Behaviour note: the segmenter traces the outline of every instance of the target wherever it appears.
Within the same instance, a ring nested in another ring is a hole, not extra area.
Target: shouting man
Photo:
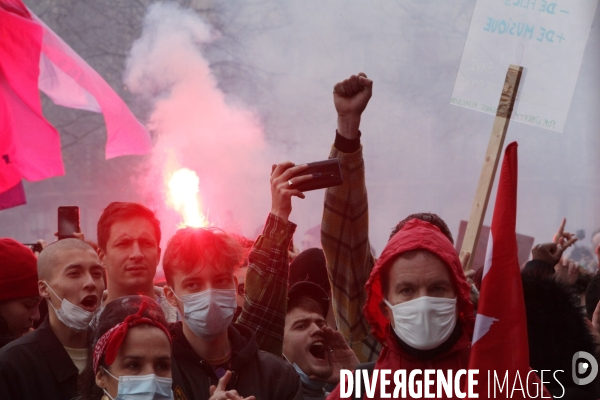
[[[358,360],[353,352],[348,346],[341,334],[328,326],[327,319],[330,303],[327,293],[318,285],[309,281],[300,281],[291,286],[288,293],[288,305],[285,323],[285,331],[283,349],[283,355],[294,367],[300,376],[302,381],[304,400],[323,400],[339,381],[340,369],[354,369],[358,364]]]
[[[39,280],[38,287],[40,296],[45,299],[48,305],[48,315],[43,323],[33,332],[12,342],[0,350],[0,397],[4,400],[29,399],[72,399],[78,395],[78,377],[85,367],[87,359],[87,346],[91,331],[88,326],[99,304],[104,287],[102,268],[97,254],[90,245],[80,239],[63,239],[48,246],[40,253],[37,263]]]

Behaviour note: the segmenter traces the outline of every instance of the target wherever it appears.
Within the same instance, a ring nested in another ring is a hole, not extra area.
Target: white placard
[[[544,0],[477,0],[451,100],[452,104],[495,115],[509,63],[525,67],[512,117],[516,121],[562,133],[568,113],[598,0],[564,0],[555,2]]]

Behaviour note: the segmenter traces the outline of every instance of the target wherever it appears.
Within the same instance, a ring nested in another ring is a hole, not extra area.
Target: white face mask
[[[140,376],[121,376],[117,378],[111,374],[104,368],[103,368],[106,373],[118,381],[118,392],[115,399],[103,388],[104,392],[111,400],[161,400],[166,399],[173,400],[172,383],[172,378],[159,377],[153,374]]]
[[[65,299],[60,299],[48,284],[44,280],[44,283],[48,288],[61,302],[61,308],[56,310],[51,301],[49,303],[56,313],[59,320],[69,328],[76,331],[83,331],[88,327],[95,314],[73,304]]]
[[[231,322],[237,307],[235,289],[209,289],[201,292],[185,295],[181,299],[175,295],[184,305],[184,319],[186,323],[195,335],[206,340],[213,340],[227,329]]]
[[[394,321],[394,331],[399,338],[411,347],[421,350],[429,350],[437,347],[446,341],[452,333],[456,325],[456,298],[452,299],[423,296],[416,299],[392,306],[388,301],[384,299],[385,304],[392,310]]]

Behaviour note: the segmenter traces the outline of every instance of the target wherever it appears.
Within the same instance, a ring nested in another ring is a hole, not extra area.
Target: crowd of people
[[[293,197],[305,197],[296,186],[317,176],[303,174],[307,166],[284,162],[273,166],[271,177],[272,207],[261,234],[254,241],[214,228],[181,228],[169,239],[161,261],[167,283],[156,287],[154,279],[162,254],[160,223],[151,210],[138,203],[113,202],[106,207],[97,224],[97,245],[80,234],[48,244],[39,254],[8,237],[0,240],[0,398],[4,400],[31,399],[186,399],[339,399],[340,370],[421,369],[459,370],[468,368],[481,274],[465,273],[447,224],[434,213],[413,214],[397,223],[380,257],[374,257],[369,240],[369,215],[360,129],[361,116],[371,98],[373,82],[362,72],[334,85],[334,102],[338,118],[336,135],[329,156],[340,160],[344,184],[326,189],[320,235],[322,248],[312,248],[295,255],[289,248],[296,226],[290,219]],[[600,336],[600,277],[563,258],[563,252],[578,239],[564,229],[564,222],[552,242],[537,245],[522,272],[531,368],[570,371],[572,354],[581,350],[596,355]],[[575,385],[569,372],[563,376],[564,399],[600,399],[600,378],[586,386]],[[593,235],[596,257],[600,257],[600,232]],[[562,389],[546,382],[547,391],[558,397]]]

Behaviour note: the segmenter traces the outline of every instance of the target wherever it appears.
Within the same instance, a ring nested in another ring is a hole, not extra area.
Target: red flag
[[[41,27],[32,21],[26,8],[16,0],[7,4],[4,0],[0,0],[0,74],[0,156],[5,162],[0,172],[3,176],[0,180],[0,192],[4,192],[18,183],[23,178],[34,181],[64,174],[59,137],[58,132],[43,118],[38,86],[40,52],[43,32]]]
[[[490,398],[525,399],[542,397],[539,391],[542,386],[536,373],[530,369],[527,328],[527,324],[518,256],[516,233],[517,191],[517,142],[507,145],[500,175],[497,194],[483,275],[469,364],[469,369],[479,369],[478,383],[475,387],[480,398]],[[544,396],[550,396],[544,387]]]
[[[103,113],[107,128],[106,158],[132,154],[145,154],[151,150],[151,139],[144,127],[138,122],[123,101],[95,70],[94,70],[19,0],[0,0],[0,93],[0,143],[4,144],[0,150],[0,158],[10,159],[11,167],[0,166],[0,193],[14,187],[22,178],[34,181],[64,174],[59,134],[43,117],[39,91],[44,91],[56,104]],[[16,180],[15,171],[19,174]]]
[[[23,185],[20,180],[15,186],[1,193],[0,194],[0,210],[18,206],[26,203],[26,200]]]
[[[14,153],[14,144],[10,137],[0,136],[0,188],[6,188],[0,191],[0,210],[18,206],[26,203],[25,195],[21,179],[21,175],[18,170],[11,157]],[[5,104],[2,97],[0,97],[0,132],[9,131],[10,114],[5,112]]]

